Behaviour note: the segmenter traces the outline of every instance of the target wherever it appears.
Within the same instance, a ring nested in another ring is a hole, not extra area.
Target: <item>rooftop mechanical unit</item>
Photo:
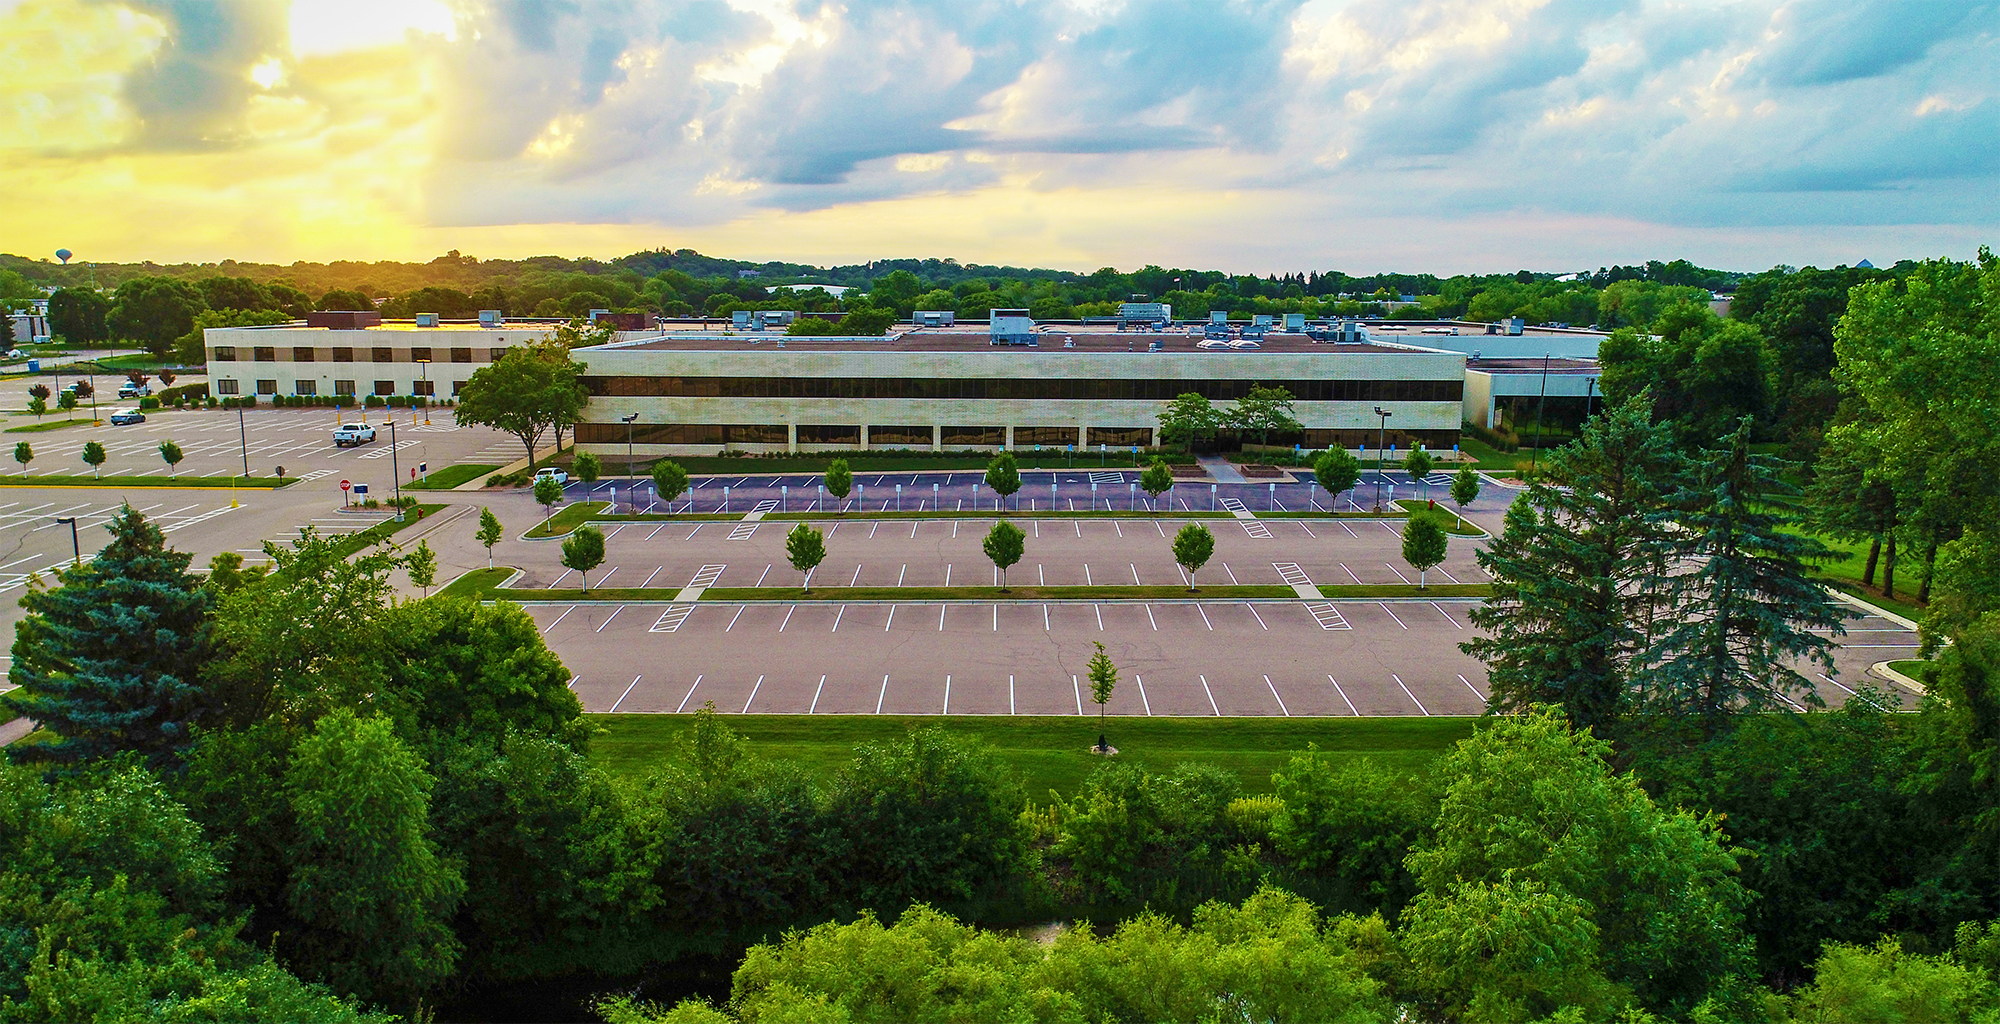
[[[989,316],[990,344],[997,345],[1039,346],[1032,318],[1027,309],[991,309]]]

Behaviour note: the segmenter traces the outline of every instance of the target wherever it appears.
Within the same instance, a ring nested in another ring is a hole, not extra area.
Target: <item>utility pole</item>
[[[1535,444],[1531,451],[1531,461],[1530,474],[1534,472],[1535,467],[1543,437],[1543,418],[1545,413],[1550,353],[1545,352],[1544,365],[1541,381],[1541,394],[1538,406],[1537,422],[1535,433]]]

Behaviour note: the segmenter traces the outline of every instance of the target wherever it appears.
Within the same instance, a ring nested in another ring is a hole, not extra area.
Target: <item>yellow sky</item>
[[[1267,7],[1217,3],[1193,61],[1170,52],[1179,35],[1151,36],[1143,6],[1023,3],[981,11],[989,24],[957,26],[958,15],[756,0],[546,9],[477,0],[226,0],[156,10],[140,1],[0,0],[0,253],[125,262],[424,259],[452,249],[487,258],[613,256],[666,245],[728,257],[830,263],[909,255],[1077,269],[1154,263],[1247,271],[1576,269],[1676,255],[1734,268],[1962,252],[1985,238],[1994,203],[1957,201],[1953,177],[1928,192],[1760,192],[1793,166],[1751,167],[1739,189],[1713,169],[1816,145],[1833,176],[1890,174],[1818,137],[1769,142],[1773,129],[1808,131],[1778,117],[1745,127],[1711,111],[1762,111],[1818,102],[1719,72],[1753,59],[1773,31],[1746,15],[1745,41],[1636,73],[1631,41],[1599,44],[1588,61],[1499,108],[1515,123],[1457,127],[1460,110],[1483,99],[1477,74],[1459,92],[1453,76],[1491,61],[1493,82],[1531,75],[1533,61],[1507,39],[1563,38],[1568,9],[1511,0],[1385,0],[1359,21],[1331,0],[1259,22]],[[1841,122],[1882,140],[1959,117],[1955,131],[1977,139],[1990,112],[1971,93],[1907,104],[1879,77]],[[1132,46],[1064,51],[1070,40],[1118,18]],[[1909,86],[1929,96],[1956,72],[1912,68]],[[1646,38],[1645,18],[1667,7],[1595,31]],[[813,164],[859,137],[858,156]],[[1035,51],[1015,66],[1004,55],[1019,40]],[[1452,149],[1465,131],[1490,132],[1481,144]],[[1970,52],[1951,57],[1968,69],[1988,66]],[[1891,154],[1932,150],[1883,142]]]

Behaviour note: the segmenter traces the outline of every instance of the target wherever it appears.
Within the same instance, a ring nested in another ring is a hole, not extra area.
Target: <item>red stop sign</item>
[[[340,487],[343,491],[347,491],[351,489],[351,481],[344,479],[340,481]]]

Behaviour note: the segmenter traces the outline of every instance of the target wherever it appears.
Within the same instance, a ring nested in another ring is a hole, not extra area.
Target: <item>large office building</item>
[[[315,312],[306,321],[268,326],[207,329],[205,335],[211,393],[220,396],[425,396],[439,399],[455,396],[474,371],[494,361],[510,347],[543,339],[563,320],[513,322],[490,316],[485,322],[441,321],[434,317],[385,322],[373,312]]]
[[[1176,396],[1191,392],[1225,404],[1261,385],[1288,389],[1304,434],[1291,440],[1313,447],[1424,443],[1438,448],[1456,443],[1462,419],[1486,420],[1495,394],[1513,393],[1487,385],[1468,407],[1467,353],[1432,346],[1424,335],[1362,330],[1269,331],[1257,339],[1216,340],[1200,327],[1151,332],[1100,326],[1034,324],[1019,310],[987,323],[902,328],[882,338],[787,337],[776,332],[702,329],[693,324],[616,332],[611,343],[577,350],[590,398],[574,436],[584,449],[620,453],[629,439],[636,451],[651,455],[904,448],[930,450],[1157,445],[1161,410]],[[217,396],[456,396],[472,374],[512,347],[543,339],[561,321],[439,321],[434,317],[385,322],[373,313],[316,313],[306,322],[206,331],[211,387]]]
[[[1014,318],[996,318],[993,330],[913,330],[883,338],[807,338],[690,332],[633,337],[576,352],[592,397],[575,437],[583,448],[621,453],[629,437],[636,450],[652,455],[710,453],[725,447],[755,452],[897,448],[940,450],[1158,444],[1159,415],[1169,400],[1189,391],[1221,403],[1242,397],[1258,384],[1289,389],[1309,447],[1374,445],[1383,432],[1391,443],[1448,446],[1456,441],[1461,422],[1465,358],[1461,353],[1388,342],[1324,343],[1302,335],[1268,336],[1255,345],[1203,349],[1201,334],[1042,328],[1024,345]]]

